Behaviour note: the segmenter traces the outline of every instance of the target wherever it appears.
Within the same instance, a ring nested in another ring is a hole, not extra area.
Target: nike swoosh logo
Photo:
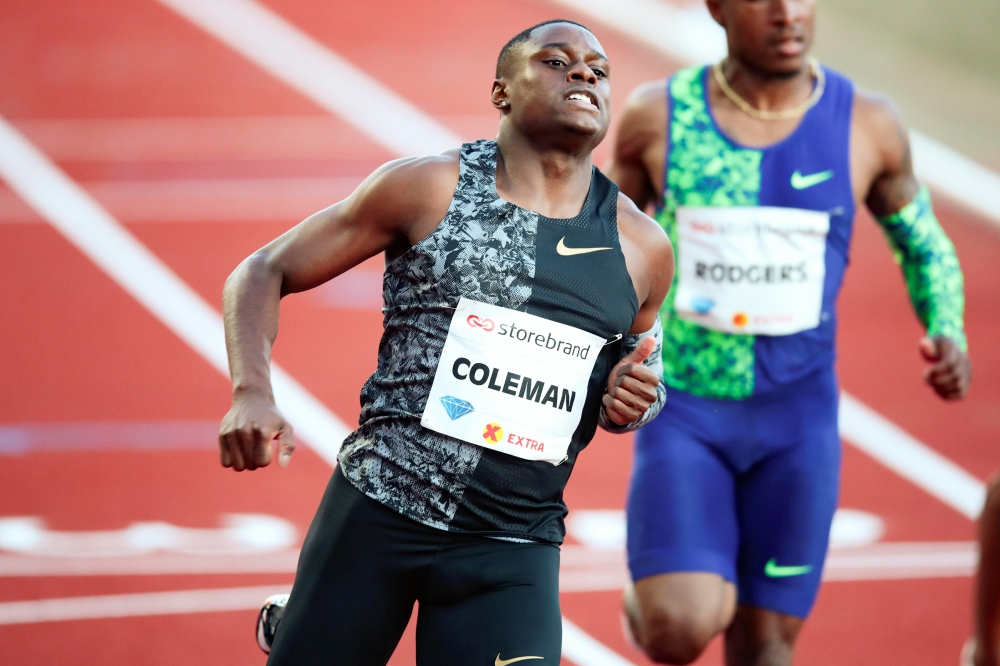
[[[792,175],[791,180],[791,184],[794,189],[800,190],[809,188],[824,182],[834,177],[834,172],[830,170],[825,171],[809,175],[802,175],[797,169]]]
[[[514,658],[506,660],[501,660],[499,653],[495,660],[495,666],[504,666],[518,662],[526,660],[540,660],[544,658],[540,656],[526,656]]]
[[[784,566],[777,565],[775,558],[771,558],[765,565],[765,575],[769,577],[776,578],[790,577],[803,575],[809,573],[812,569],[812,565]]]
[[[562,256],[571,256],[606,250],[612,250],[612,247],[573,248],[568,247],[564,244],[565,236],[559,240],[556,249],[557,253]]]

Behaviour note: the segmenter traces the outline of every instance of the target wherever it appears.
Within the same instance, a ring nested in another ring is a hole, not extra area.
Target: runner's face
[[[812,43],[815,11],[815,0],[708,0],[707,4],[714,18],[726,29],[729,53],[763,73],[777,76],[797,74],[806,66],[806,55]]]
[[[529,41],[523,44],[520,65],[512,73],[505,88],[512,122],[529,134],[569,131],[592,139],[595,146],[606,135],[610,121],[611,102],[610,89],[610,64],[595,36],[583,28],[571,24],[555,23],[537,29]]]

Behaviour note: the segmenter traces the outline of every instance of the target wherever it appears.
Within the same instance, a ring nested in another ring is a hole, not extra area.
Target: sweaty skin
[[[272,459],[271,440],[278,440],[278,465],[287,466],[293,449],[292,429],[275,406],[269,375],[270,352],[278,331],[280,298],[318,286],[381,252],[388,264],[433,232],[445,217],[459,178],[459,149],[437,156],[400,159],[381,166],[346,199],[311,216],[243,261],[227,280],[223,295],[223,311],[233,388],[232,406],[222,422],[219,436],[221,464],[239,471],[268,465]],[[498,138],[497,193],[507,201],[552,218],[570,218],[581,212],[591,183],[592,151],[607,134],[610,117],[610,64],[596,38],[588,31],[572,24],[556,23],[538,28],[494,82],[490,101],[502,113]],[[663,230],[624,196],[618,196],[618,220],[622,251],[641,307],[630,329],[635,334],[651,330],[673,277],[673,250]],[[651,354],[655,342],[649,337],[612,369],[603,406],[608,419],[621,426],[636,421],[655,400],[659,377],[641,362]],[[579,92],[590,100],[568,99]]]
[[[688,663],[698,657],[712,636],[726,629],[726,664],[791,664],[793,645],[803,620],[757,608],[737,607],[735,586],[713,573],[669,573],[642,579],[626,592],[625,606],[634,634],[652,659],[662,663]],[[756,109],[774,111],[795,108],[808,99],[814,86],[806,55],[812,42],[815,0],[706,0],[713,18],[726,29],[729,52],[722,69],[731,87]],[[850,150],[852,186],[856,202],[865,204],[876,218],[894,214],[913,200],[921,187],[914,174],[907,131],[896,107],[884,96],[858,91],[854,101]],[[642,84],[627,100],[607,174],[642,210],[663,201],[668,117],[666,80]],[[917,349],[929,364],[924,373],[925,382],[944,400],[960,399],[967,392],[972,373],[968,356],[957,341],[942,335],[921,339]],[[764,147],[781,141],[793,132],[801,120],[761,121],[747,115],[728,99],[710,75],[709,96],[720,129],[748,147]]]

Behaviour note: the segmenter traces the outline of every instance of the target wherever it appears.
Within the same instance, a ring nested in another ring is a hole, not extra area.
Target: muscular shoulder
[[[877,217],[894,213],[911,201],[919,189],[919,184],[914,174],[908,132],[898,109],[888,97],[860,90],[855,96],[852,141],[852,169],[855,189],[859,199],[863,199],[871,212]]]
[[[666,234],[658,223],[639,209],[633,201],[623,194],[619,192],[617,201],[619,234],[634,243],[649,247],[652,252],[663,251],[670,248],[670,242]]]
[[[899,109],[889,97],[881,94],[862,90],[857,90],[855,96],[853,114],[854,130],[865,144],[864,148],[880,158],[879,167],[884,171],[895,171],[908,155],[909,144],[907,130]]]
[[[368,202],[376,204],[387,209],[402,212],[417,213],[426,208],[436,209],[443,203],[446,210],[459,179],[459,150],[455,149],[439,155],[395,160],[385,164],[375,171],[359,188],[356,194]]]
[[[643,208],[659,199],[663,176],[667,119],[666,82],[661,80],[641,85],[630,95],[618,126],[612,157],[607,166],[607,173],[619,186],[624,193]]]
[[[623,253],[640,301],[644,305],[653,300],[653,312],[658,309],[673,279],[674,259],[672,244],[660,225],[642,211],[626,195],[618,194],[618,227]]]
[[[373,224],[403,235],[412,243],[425,236],[437,226],[446,214],[459,179],[459,150],[455,149],[439,155],[395,160],[385,164],[371,174],[351,196],[349,202],[353,214]]]

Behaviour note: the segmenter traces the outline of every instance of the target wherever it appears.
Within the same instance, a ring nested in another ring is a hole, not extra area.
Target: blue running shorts
[[[837,505],[841,448],[837,424],[838,384],[832,367],[767,392],[739,401],[700,398],[671,388],[661,415],[637,432],[635,461],[628,499],[628,559],[633,580],[669,572],[713,572],[736,584],[739,604],[806,618],[818,592],[833,514]]]

